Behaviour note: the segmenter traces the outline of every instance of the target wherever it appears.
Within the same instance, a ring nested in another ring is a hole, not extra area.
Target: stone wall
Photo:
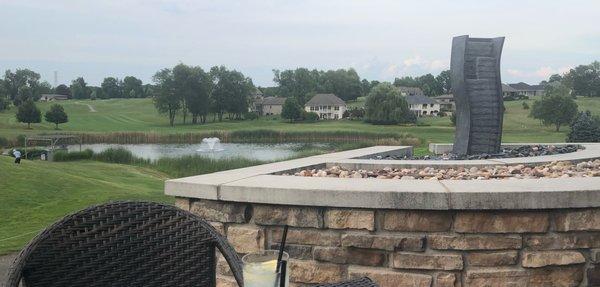
[[[342,281],[351,278],[368,276],[383,287],[414,286],[600,286],[600,208],[585,209],[521,211],[442,211],[354,209],[253,204],[178,198],[175,205],[207,219],[225,236],[239,253],[278,248],[283,224],[290,225],[287,249],[292,258],[290,265],[292,286],[308,286],[317,283]],[[220,259],[218,270],[219,286],[237,286],[230,274],[224,259]]]

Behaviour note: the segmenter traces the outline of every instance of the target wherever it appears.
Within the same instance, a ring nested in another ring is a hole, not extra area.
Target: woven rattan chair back
[[[65,217],[39,234],[19,254],[9,272],[7,286],[16,287],[22,279],[26,287],[41,286],[187,286],[216,286],[216,248],[220,251],[228,262],[239,285],[242,286],[242,271],[239,257],[223,237],[209,224],[197,216],[172,206],[157,203],[139,202],[117,202],[91,207]]]

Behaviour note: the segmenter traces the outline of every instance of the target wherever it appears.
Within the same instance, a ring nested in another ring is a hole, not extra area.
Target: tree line
[[[558,82],[571,90],[573,95],[577,96],[594,97],[600,97],[600,62],[596,61],[586,65],[580,65],[561,75],[557,74],[551,75],[548,80],[543,81],[539,84],[545,84]]]
[[[157,72],[152,78],[155,83],[154,100],[155,107],[159,112],[168,116],[170,125],[173,126],[177,115],[181,113],[183,122],[185,124],[189,114],[192,119],[192,123],[205,123],[209,114],[213,114],[213,121],[222,121],[225,114],[231,119],[241,119],[248,110],[250,96],[255,90],[252,80],[236,70],[230,70],[223,66],[214,66],[207,72],[198,66],[190,66],[183,64],[179,64],[172,68],[166,68]]]

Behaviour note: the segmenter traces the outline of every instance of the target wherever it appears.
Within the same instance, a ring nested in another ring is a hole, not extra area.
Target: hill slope
[[[156,172],[124,165],[110,164],[88,161],[59,163],[36,161],[23,161],[21,165],[15,165],[10,157],[0,156],[0,254],[18,250],[40,230],[65,215],[91,205],[116,200],[141,200],[165,202],[173,202],[174,198],[163,195],[163,187],[164,177]]]

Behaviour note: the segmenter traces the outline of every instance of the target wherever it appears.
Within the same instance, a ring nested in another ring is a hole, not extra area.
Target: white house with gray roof
[[[406,96],[407,102],[411,111],[415,112],[417,116],[437,116],[440,111],[441,107],[439,102],[433,99],[426,96],[420,95],[414,95],[412,96]]]
[[[333,94],[315,94],[305,105],[305,110],[308,112],[314,112],[318,114],[320,119],[342,119],[343,115],[347,108],[346,103],[340,98]]]

